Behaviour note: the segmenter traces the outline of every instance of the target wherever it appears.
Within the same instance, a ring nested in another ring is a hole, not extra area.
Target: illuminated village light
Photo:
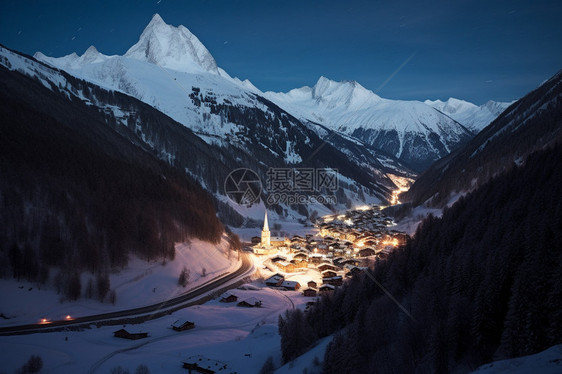
[[[399,243],[398,239],[395,238],[391,240],[386,240],[381,243],[385,246],[393,246],[395,247],[399,245]]]

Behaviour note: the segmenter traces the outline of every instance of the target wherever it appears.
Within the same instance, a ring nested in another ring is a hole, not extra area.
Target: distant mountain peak
[[[320,102],[325,102],[329,108],[342,107],[349,109],[355,110],[372,105],[381,100],[379,96],[364,87],[355,81],[343,81],[339,82],[331,80],[323,76],[321,76],[311,91],[312,98]],[[307,87],[302,88],[307,90]]]
[[[84,54],[77,59],[75,60],[83,64],[99,62],[102,61],[108,57],[104,55],[98,51],[95,47],[96,46],[91,45],[84,53]]]
[[[166,24],[162,18],[158,13],[155,13],[147,26],[147,28],[152,27],[159,25],[166,25]]]
[[[450,98],[445,101],[437,100],[425,100],[424,103],[432,107],[449,116],[475,133],[477,133],[490,123],[506,109],[512,102],[498,102],[490,100],[484,104],[479,106],[464,100],[454,98]]]
[[[215,74],[219,74],[218,68],[215,60],[205,46],[200,42],[198,38],[185,27],[181,25],[177,27],[166,24],[159,14],[154,14],[151,20],[142,33],[138,42],[127,51],[124,56],[135,59],[149,62],[159,66],[186,72],[191,72],[199,70]]]

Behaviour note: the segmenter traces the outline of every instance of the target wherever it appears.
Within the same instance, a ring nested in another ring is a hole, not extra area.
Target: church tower
[[[270,233],[268,225],[267,213],[267,209],[265,212],[264,225],[261,234],[261,246],[265,248],[269,248],[271,246],[270,241]]]

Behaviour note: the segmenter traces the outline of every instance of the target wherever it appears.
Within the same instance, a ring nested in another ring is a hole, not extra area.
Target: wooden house
[[[280,286],[288,290],[297,290],[301,287],[299,283],[295,281],[284,281]]]
[[[358,253],[359,256],[362,257],[366,257],[375,255],[375,250],[371,248],[367,247],[368,248],[361,249]]]
[[[309,288],[317,288],[317,282],[311,280],[311,281],[308,282],[307,285]]]
[[[244,300],[238,303],[237,305],[243,307],[261,307],[262,303],[261,301],[253,297],[251,297],[249,298]]]
[[[181,319],[177,320],[171,325],[174,330],[177,331],[183,331],[191,329],[195,327],[195,323],[184,319]]]
[[[318,292],[316,289],[312,288],[308,288],[303,291],[303,295],[306,297],[316,297]]]
[[[345,268],[348,265],[355,266],[359,265],[360,261],[361,260],[353,259],[349,259],[342,262],[342,264]]]
[[[334,291],[335,290],[335,286],[328,284],[324,284],[320,286],[318,290],[320,294],[325,293],[330,293]]]
[[[279,269],[280,270],[284,272],[294,272],[295,270],[295,264],[294,264],[290,262],[283,261],[279,261],[275,263],[276,265]]]
[[[145,332],[131,333],[124,329],[121,329],[114,332],[114,337],[124,338],[125,339],[136,340],[148,337],[148,333]]]
[[[281,284],[284,280],[284,276],[279,274],[276,274],[265,280],[265,284],[268,286],[273,287],[280,286]]]
[[[308,255],[302,252],[297,252],[293,257],[294,261],[295,260],[303,261],[308,260]]]
[[[325,270],[321,272],[322,278],[331,278],[337,276],[337,273],[335,271],[331,270]]]
[[[313,264],[320,264],[322,260],[323,259],[321,255],[313,255],[309,258],[309,262]]]
[[[318,264],[317,268],[320,272],[327,271],[325,270],[337,271],[338,269],[339,268],[335,265],[328,263],[323,263],[319,265]]]
[[[343,283],[343,277],[341,276],[333,276],[335,277],[323,278],[323,284],[326,284],[336,286],[341,286]]]

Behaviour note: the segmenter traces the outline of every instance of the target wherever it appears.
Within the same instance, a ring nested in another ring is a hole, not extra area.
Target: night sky
[[[31,55],[37,51],[56,58],[73,52],[82,54],[91,44],[106,55],[123,54],[135,43],[154,13],[159,13],[165,22],[176,26],[182,24],[192,31],[210,51],[219,65],[231,75],[250,80],[262,91],[284,91],[306,85],[312,86],[321,75],[334,80],[354,80],[383,97],[397,99],[443,99],[454,97],[481,104],[488,100],[509,101],[521,97],[562,68],[562,1],[426,1],[361,1],[357,0],[317,1],[298,0],[268,1],[205,1],[201,0],[103,1],[3,1],[0,5],[0,44]]]

